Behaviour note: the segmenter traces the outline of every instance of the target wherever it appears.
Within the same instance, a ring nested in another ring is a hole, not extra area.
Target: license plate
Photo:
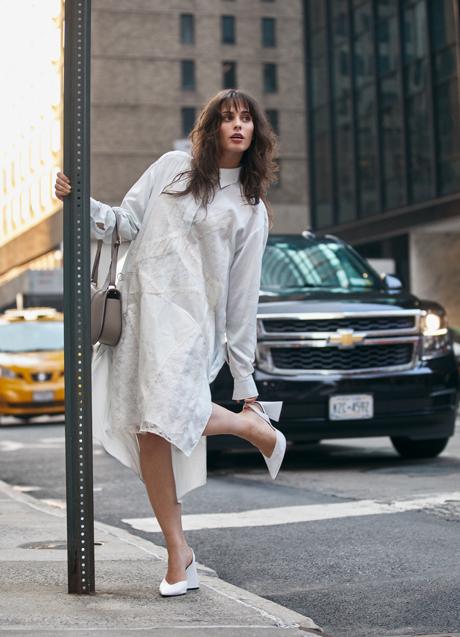
[[[45,402],[54,400],[54,391],[36,391],[34,392],[33,393],[33,401],[38,402]]]
[[[329,400],[329,419],[333,420],[368,419],[373,417],[373,395],[369,394],[351,394],[347,395],[330,396]]]

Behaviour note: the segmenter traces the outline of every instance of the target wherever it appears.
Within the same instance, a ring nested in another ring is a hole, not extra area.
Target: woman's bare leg
[[[188,545],[182,528],[181,515],[181,504],[176,501],[176,487],[172,465],[171,446],[169,442],[161,436],[151,433],[137,434],[140,450],[140,461],[142,473],[149,499],[156,517],[164,535],[168,553],[168,567],[166,575],[167,582],[171,584],[186,578],[185,567],[192,561],[192,550]]]
[[[192,551],[187,543],[182,526],[181,517],[182,506],[176,500],[176,488],[173,470],[170,443],[161,436],[151,433],[137,434],[139,442],[141,471],[152,508],[164,535],[168,553],[168,568],[165,578],[170,585],[186,578],[185,569],[192,559]],[[276,440],[275,432],[247,406],[241,412],[236,413],[212,402],[212,412],[202,435],[232,434],[247,440],[267,456],[271,456]]]
[[[207,424],[202,435],[210,435],[229,434],[238,436],[248,441],[261,451],[265,455],[269,457],[273,451],[276,441],[276,434],[272,428],[250,408],[245,405],[241,411],[236,413],[212,402],[212,412]],[[255,408],[260,409],[257,404]]]

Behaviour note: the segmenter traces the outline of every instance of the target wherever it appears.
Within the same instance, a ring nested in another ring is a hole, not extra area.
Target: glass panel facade
[[[321,228],[380,215],[460,190],[460,94],[459,83],[460,35],[456,30],[456,0],[308,0],[306,4],[307,105],[309,136],[310,196],[314,228]]]
[[[312,113],[316,133],[313,151],[312,163],[315,168],[314,173],[314,185],[316,206],[318,213],[318,217],[321,221],[322,225],[331,225],[333,222],[333,202],[331,198],[332,187],[331,142],[331,132],[328,106],[322,106]]]
[[[396,208],[405,204],[404,151],[402,123],[400,79],[398,73],[392,73],[382,78],[379,83],[380,102],[379,107],[379,115],[381,130],[381,149],[382,163],[381,168],[383,184],[384,209]]]
[[[374,53],[372,3],[368,1],[356,8],[353,14],[353,38],[352,42],[354,73],[354,98],[356,105],[356,138],[358,186],[357,207],[362,216],[373,214],[377,211],[379,204],[378,200],[377,143],[377,129],[375,92]]]
[[[331,33],[333,53],[331,62],[332,90],[331,94],[333,119],[335,134],[335,145],[336,205],[337,221],[342,222],[353,220],[355,213],[355,185],[353,165],[354,150],[353,131],[352,73],[351,52],[349,47],[350,29],[350,20],[347,1],[332,2],[332,26]]]
[[[434,197],[434,169],[432,139],[430,132],[432,128],[432,124],[430,116],[428,38],[426,4],[423,0],[419,0],[415,2],[406,2],[403,10],[402,31],[402,54],[404,78],[404,91],[407,137],[407,167],[409,187],[409,202],[413,203]]]
[[[402,99],[402,73],[399,65],[401,36],[397,10],[397,2],[379,1],[376,6],[376,46],[377,64],[376,68],[378,92],[378,118],[380,142],[380,175],[382,194],[382,204],[384,209],[397,208],[405,204],[406,197],[405,174],[405,152],[403,122],[404,117]]]
[[[352,102],[350,97],[337,100],[334,107],[336,132],[336,154],[337,194],[338,222],[344,222],[353,220],[355,216],[355,200],[354,177],[353,163],[351,159],[354,155],[353,140],[352,117]]]
[[[433,108],[435,131],[436,165],[439,193],[448,194],[458,190],[460,183],[460,122],[458,73],[456,56],[457,52],[455,42],[455,19],[452,2],[429,2],[429,19],[432,48],[433,86]]]

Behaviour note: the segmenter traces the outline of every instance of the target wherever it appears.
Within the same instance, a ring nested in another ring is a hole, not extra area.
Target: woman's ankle
[[[182,542],[167,543],[167,548],[168,554],[175,554],[182,553],[189,549],[190,548],[186,540]]]

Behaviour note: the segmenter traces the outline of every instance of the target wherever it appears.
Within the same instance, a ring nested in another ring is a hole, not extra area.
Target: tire
[[[417,440],[401,437],[391,437],[391,441],[394,447],[400,456],[404,458],[414,459],[423,458],[432,458],[438,456],[445,448],[448,442],[449,437],[433,439]]]

